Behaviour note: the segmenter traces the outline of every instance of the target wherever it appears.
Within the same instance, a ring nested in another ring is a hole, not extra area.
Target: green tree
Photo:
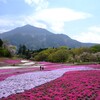
[[[4,48],[0,48],[0,57],[11,57],[11,56],[10,52],[6,49]]]
[[[34,58],[34,60],[43,61],[48,61],[48,56],[56,51],[56,49],[54,48],[49,48],[47,49],[42,51],[37,54]]]
[[[91,52],[96,53],[96,52],[100,52],[100,44],[96,45],[95,45],[90,48]]]
[[[41,52],[33,58],[36,60],[39,61],[47,61],[48,53],[47,53],[44,51]]]
[[[23,55],[25,55],[27,50],[26,46],[24,45],[20,45],[18,50],[18,54]]]
[[[22,54],[22,45],[19,45],[18,54]]]
[[[26,53],[27,48],[26,47],[24,44],[22,47],[22,54],[25,55]]]
[[[66,62],[68,58],[68,54],[67,50],[63,49],[59,49],[61,50],[57,50],[56,52],[49,55],[48,60],[54,62]]]

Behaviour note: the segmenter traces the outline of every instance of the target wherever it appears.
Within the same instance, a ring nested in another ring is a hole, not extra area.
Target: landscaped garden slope
[[[39,62],[35,64],[30,61],[23,61],[19,60],[18,62],[16,61],[13,62],[17,62],[16,65],[19,64],[20,64],[18,68],[13,68],[17,66],[12,66],[8,68],[10,69],[0,69],[0,100],[100,100],[100,64],[89,65],[67,66],[66,64],[62,64],[46,62]],[[5,63],[13,64],[11,59],[11,63],[8,59],[8,61],[4,61]],[[40,71],[40,64],[43,68],[44,66],[44,70]],[[30,62],[30,65],[26,65],[29,64]]]
[[[90,70],[88,71],[81,71],[67,72],[61,77],[57,79],[42,85],[26,91],[22,93],[14,94],[13,94],[6,98],[2,98],[2,100],[100,100],[100,71],[94,70],[90,71]]]

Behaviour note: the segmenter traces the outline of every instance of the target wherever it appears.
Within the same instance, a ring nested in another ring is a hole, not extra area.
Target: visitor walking
[[[40,70],[44,70],[44,67],[40,66]]]

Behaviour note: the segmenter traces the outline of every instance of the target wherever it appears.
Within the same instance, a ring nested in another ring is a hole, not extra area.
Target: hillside
[[[83,46],[88,47],[95,45],[91,43],[82,43],[76,40],[72,39],[68,36],[63,34],[55,34],[45,29],[39,28],[29,25],[24,25],[26,26],[19,27],[7,32],[3,32],[5,33],[0,34],[0,38],[2,38],[2,39],[10,41],[11,44],[18,46],[21,44],[25,44],[28,48],[33,49],[45,48],[52,47],[67,46],[71,48],[80,47],[85,47]]]

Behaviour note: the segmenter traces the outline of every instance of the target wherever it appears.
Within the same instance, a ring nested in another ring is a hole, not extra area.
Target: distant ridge
[[[7,32],[5,32],[2,34],[0,34],[0,38],[2,38],[2,39],[10,41],[11,44],[18,46],[21,44],[25,44],[28,48],[33,49],[38,49],[42,48],[55,47],[63,46],[67,46],[71,48],[82,47],[89,47],[95,45],[95,43],[83,43],[76,40],[72,39],[68,36],[63,34],[55,34],[51,32],[50,32],[47,30],[42,28],[38,28],[30,25],[24,25],[26,26],[19,27]]]

